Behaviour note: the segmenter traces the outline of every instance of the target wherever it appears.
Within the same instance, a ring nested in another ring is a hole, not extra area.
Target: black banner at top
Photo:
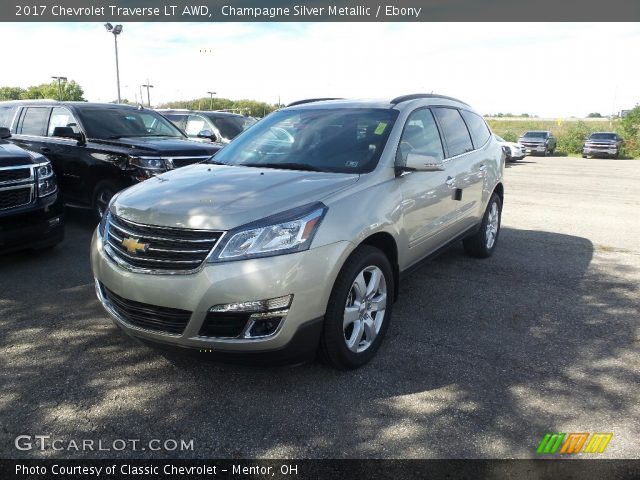
[[[267,1],[245,0],[62,0],[55,1],[32,0],[15,0],[11,2],[3,1],[0,5],[0,22],[75,22],[79,21],[156,22],[394,22],[499,21],[534,22],[573,21],[640,21],[640,0],[634,0],[522,0],[361,0],[271,0]]]

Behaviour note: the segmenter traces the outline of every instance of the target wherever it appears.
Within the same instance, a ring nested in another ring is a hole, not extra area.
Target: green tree
[[[0,87],[0,101],[13,100],[19,100],[25,91],[25,90],[19,87]]]
[[[225,110],[246,115],[261,117],[279,108],[275,105],[248,99],[233,100],[222,98],[215,98],[212,100],[206,96],[201,98],[185,101],[171,101],[160,105],[160,108],[175,108],[195,110]]]
[[[73,80],[68,82],[61,82],[59,87],[57,80],[53,82],[34,86],[30,86],[26,89],[19,89],[20,91],[19,99],[53,99],[60,100],[83,101],[84,100],[84,92],[81,86]]]
[[[623,118],[619,121],[617,130],[624,140],[623,150],[625,155],[636,157],[640,156],[640,105],[638,105],[633,109]]]
[[[587,118],[602,118],[602,115],[600,113],[596,112],[592,112],[587,115]]]

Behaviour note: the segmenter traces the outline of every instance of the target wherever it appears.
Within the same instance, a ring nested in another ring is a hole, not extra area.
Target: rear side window
[[[23,117],[21,129],[20,133],[24,135],[44,136],[46,130],[50,109],[49,107],[27,107]]]
[[[0,107],[0,127],[4,127],[9,128],[15,113],[17,107],[13,106],[8,106],[4,107]]]
[[[489,139],[491,133],[488,127],[482,118],[476,114],[468,111],[462,110],[460,111],[469,129],[475,148],[481,148]]]
[[[458,110],[453,108],[439,107],[433,109],[433,110],[441,126],[450,157],[462,154],[473,150],[473,146],[469,132],[465,123]]]

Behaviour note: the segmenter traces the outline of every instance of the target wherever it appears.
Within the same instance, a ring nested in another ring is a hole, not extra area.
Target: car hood
[[[131,221],[146,224],[180,228],[226,230],[302,205],[322,200],[328,196],[358,181],[359,175],[353,174],[310,172],[248,167],[199,164],[172,171],[147,180],[124,191],[118,196],[111,209],[112,213]]]
[[[5,167],[27,165],[35,163],[34,159],[35,155],[30,154],[23,149],[9,142],[3,141],[0,140],[0,167]]]
[[[139,151],[139,155],[146,155],[153,154],[161,156],[199,156],[212,155],[222,148],[222,145],[213,143],[204,143],[186,139],[170,137],[122,137],[114,140],[96,139],[91,139],[91,142],[107,145],[111,145]]]
[[[589,139],[584,143],[589,144],[598,144],[615,145],[617,144],[616,140],[612,139]]]

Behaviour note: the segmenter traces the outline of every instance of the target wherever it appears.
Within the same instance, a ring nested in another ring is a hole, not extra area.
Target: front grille
[[[211,157],[205,157],[182,158],[174,158],[170,160],[174,168],[178,168],[198,163],[202,162],[206,160]]]
[[[17,182],[31,179],[31,168],[26,167],[24,168],[4,169],[0,169],[0,183]]]
[[[178,335],[182,334],[188,323],[192,312],[179,309],[157,306],[126,299],[116,294],[107,288],[102,284],[100,284],[103,296],[108,303],[110,308],[114,311],[128,323],[134,326],[148,330],[173,334]]]
[[[187,229],[171,228],[143,225],[128,221],[111,214],[108,227],[107,252],[117,262],[134,268],[164,272],[174,271],[181,272],[188,272],[196,269],[202,264],[221,236],[220,232]]]
[[[17,188],[13,187],[8,189],[0,189],[0,210],[22,206],[30,203],[32,199],[32,188],[31,184],[26,186]]]

